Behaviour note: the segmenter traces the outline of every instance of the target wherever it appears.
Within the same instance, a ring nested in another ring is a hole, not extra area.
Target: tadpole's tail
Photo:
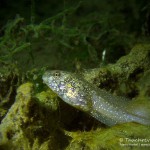
[[[146,118],[139,116],[135,115],[137,116],[134,116],[134,118],[133,122],[136,122],[141,124],[150,126],[150,118]]]
[[[134,105],[131,105],[133,106],[129,108],[129,110],[134,117],[134,121],[139,123],[142,124],[146,125],[150,125],[150,106],[147,104],[142,104],[136,105],[138,104]]]

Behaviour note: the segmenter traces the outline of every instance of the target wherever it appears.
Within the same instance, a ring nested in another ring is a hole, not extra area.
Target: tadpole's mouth
[[[48,84],[51,77],[49,72],[45,72],[42,77],[43,82],[46,84]]]

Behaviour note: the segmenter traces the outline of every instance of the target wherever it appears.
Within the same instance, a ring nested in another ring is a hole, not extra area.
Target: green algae
[[[138,91],[140,91],[139,86],[137,85],[139,81],[142,77],[149,69],[150,63],[150,59],[149,55],[150,51],[150,45],[148,44],[137,44],[131,51],[128,55],[122,57],[114,64],[109,64],[105,66],[101,66],[100,68],[93,69],[86,71],[86,70],[81,73],[85,79],[89,82],[96,84],[97,86],[101,88],[105,88],[106,90],[110,90],[118,94],[127,95],[132,98],[138,95]]]
[[[49,147],[46,149],[59,149],[60,144],[62,148],[64,143],[62,143],[56,144],[55,137],[59,142],[59,138],[56,136],[62,137],[65,141],[65,137],[63,138],[64,135],[59,131],[57,131],[57,118],[56,114],[52,110],[40,105],[39,101],[33,96],[34,91],[33,88],[34,87],[32,83],[25,83],[18,88],[15,102],[9,110],[9,111],[6,116],[3,120],[0,126],[0,147],[3,149],[23,149],[27,150],[34,149],[38,148],[45,149],[45,147]]]
[[[74,132],[70,132],[66,131],[66,134],[72,137],[72,139],[69,145],[66,149],[69,150],[78,149],[82,149],[83,147],[86,149],[92,150],[109,149],[119,150],[120,149],[128,149],[126,150],[135,149],[140,149],[144,147],[138,146],[133,147],[128,145],[127,146],[123,146],[123,144],[130,144],[133,142],[127,142],[126,138],[133,139],[139,139],[137,138],[144,139],[148,139],[150,138],[149,134],[150,135],[149,127],[132,123],[126,123],[128,124],[124,124],[113,127],[108,129],[100,128],[94,131],[95,130],[88,132],[78,132],[80,131]],[[134,142],[140,144],[140,142]],[[149,142],[146,143],[149,144]],[[145,146],[144,148],[146,148]]]
[[[37,93],[36,97],[38,98],[41,103],[41,105],[43,105],[49,109],[53,111],[56,111],[58,108],[58,102],[57,95],[53,92],[50,90],[46,91],[42,91],[41,93]]]
[[[16,93],[17,86],[21,83],[20,74],[19,70],[18,69],[15,65],[16,64],[12,64],[10,65],[7,64],[3,65],[0,69],[0,122],[2,119],[6,114],[8,110],[14,102],[14,100]]]

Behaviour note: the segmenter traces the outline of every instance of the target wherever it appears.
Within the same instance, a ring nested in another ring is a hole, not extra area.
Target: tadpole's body
[[[150,125],[150,120],[147,118],[133,113],[128,110],[127,103],[125,99],[125,98],[113,96],[112,94],[108,92],[95,87],[81,77],[73,73],[63,71],[59,71],[55,70],[57,71],[48,71],[43,75],[43,79],[44,83],[48,85],[55,93],[57,93],[60,98],[67,103],[76,108],[88,113],[89,114],[98,120],[109,126],[112,126],[116,124],[119,124],[127,122],[136,122],[141,124]]]

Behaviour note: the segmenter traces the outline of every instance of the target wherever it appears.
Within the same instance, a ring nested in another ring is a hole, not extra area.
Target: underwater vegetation
[[[137,3],[137,0],[120,2],[101,1],[95,0],[91,2],[82,1],[78,3],[65,2],[65,7],[61,8],[62,3],[54,2],[60,10],[49,9],[48,2],[44,4],[40,2],[48,16],[41,17],[38,12],[43,12],[42,7],[38,7],[39,2],[33,0],[32,3],[36,5],[31,7],[37,10],[31,10],[32,15],[30,21],[24,16],[17,15],[14,19],[8,20],[0,30],[0,149],[3,150],[32,150],[36,149],[45,150],[91,150],[112,149],[116,150],[125,149],[149,149],[150,145],[150,127],[137,122],[126,122],[109,127],[107,123],[97,120],[81,110],[72,107],[66,103],[42,81],[42,77],[46,70],[60,70],[73,72],[91,85],[91,87],[96,86],[97,90],[103,89],[110,93],[115,97],[120,96],[128,98],[121,101],[121,109],[126,105],[122,104],[128,99],[131,103],[126,108],[134,114],[139,115],[139,111],[144,116],[149,117],[150,113],[150,54],[149,33],[150,35],[149,18],[150,14],[149,9],[149,3],[144,1]]]
[[[98,66],[102,58],[102,52],[106,50],[106,57],[104,63],[110,62],[114,62],[121,56],[126,54],[135,42],[135,36],[137,38],[137,34],[134,30],[128,33],[122,27],[126,27],[123,13],[118,16],[117,12],[111,14],[112,8],[106,8],[107,13],[103,10],[100,14],[95,11],[91,13],[87,12],[86,17],[84,14],[80,14],[81,8],[86,9],[82,3],[79,4],[72,7],[67,8],[57,14],[38,23],[32,22],[27,25],[25,18],[21,17],[17,15],[14,20],[8,21],[1,31],[3,33],[0,39],[0,62],[7,62],[12,63],[17,62],[20,67],[24,66],[23,70],[36,67],[42,67],[43,65],[47,65],[52,68],[53,67],[63,69],[71,69],[74,64],[78,61],[82,63],[83,67],[86,68],[88,62],[90,62],[89,67],[93,67]],[[129,30],[133,25],[129,23]],[[65,55],[64,61],[60,58]],[[59,58],[56,62],[55,57]],[[139,32],[141,30],[139,26]],[[118,9],[118,14],[120,11]]]

